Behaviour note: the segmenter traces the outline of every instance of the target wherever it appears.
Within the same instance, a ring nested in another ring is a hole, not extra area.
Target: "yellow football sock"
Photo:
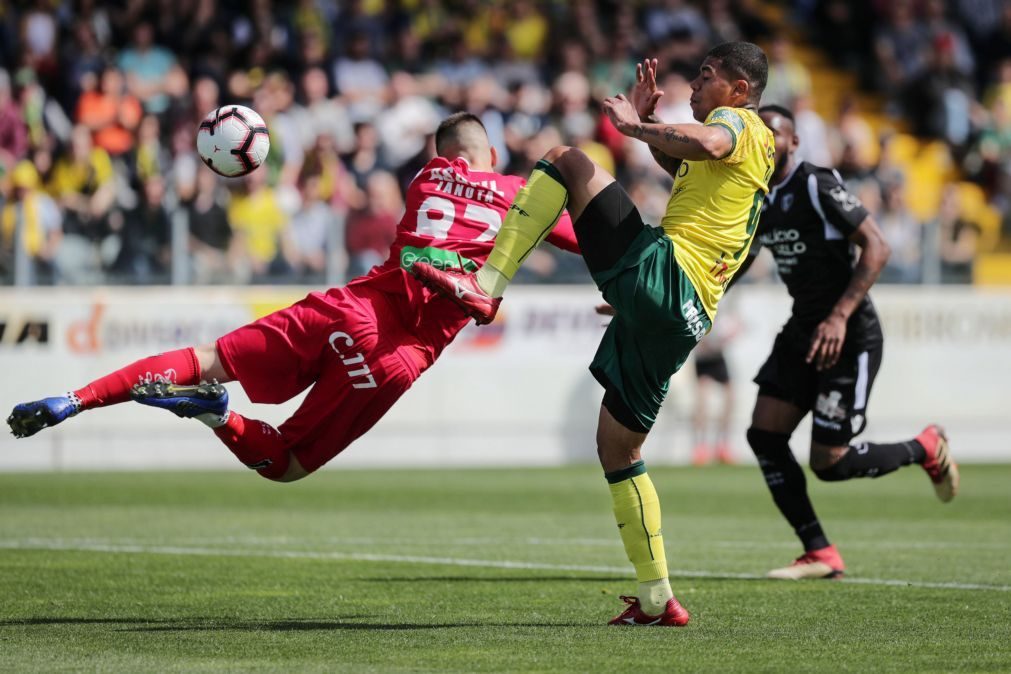
[[[494,246],[484,267],[478,271],[476,279],[479,286],[493,297],[500,297],[526,257],[544,240],[554,227],[565,208],[568,198],[568,194],[561,176],[556,167],[542,158],[536,165],[527,183],[516,195],[496,238]]]
[[[606,474],[612,497],[614,513],[628,558],[634,566],[639,585],[639,598],[644,612],[651,615],[658,615],[663,612],[668,599],[673,596],[670,588],[661,528],[661,513],[658,496],[641,460],[624,469]]]

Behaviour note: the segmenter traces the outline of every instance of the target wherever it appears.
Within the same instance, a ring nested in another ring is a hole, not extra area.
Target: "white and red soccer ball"
[[[197,150],[204,163],[215,172],[226,177],[237,177],[246,175],[256,169],[265,159],[269,150],[269,137],[267,128],[262,117],[250,108],[239,105],[225,105],[208,114],[201,123],[197,135]]]

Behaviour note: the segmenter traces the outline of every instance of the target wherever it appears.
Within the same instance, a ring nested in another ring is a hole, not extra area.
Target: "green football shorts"
[[[607,328],[590,367],[591,372],[604,388],[619,394],[634,419],[617,419],[627,426],[632,420],[641,427],[631,429],[644,432],[651,428],[668,391],[670,377],[683,366],[692,350],[712,326],[693,285],[675,261],[673,243],[660,228],[643,227],[618,261],[609,268],[591,274],[606,301],[616,309],[616,315]]]

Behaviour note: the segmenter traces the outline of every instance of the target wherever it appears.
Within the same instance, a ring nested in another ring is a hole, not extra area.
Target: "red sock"
[[[162,380],[177,384],[186,385],[198,384],[200,380],[200,368],[193,348],[187,348],[147,357],[100,378],[74,392],[80,400],[82,410],[116,404],[128,401],[131,388],[136,384]]]
[[[286,473],[290,462],[290,454],[282,439],[281,434],[271,426],[261,421],[245,418],[231,410],[226,424],[214,429],[214,433],[243,464],[269,479],[278,479]]]

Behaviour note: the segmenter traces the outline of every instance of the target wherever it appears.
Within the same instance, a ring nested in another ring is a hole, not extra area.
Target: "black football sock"
[[[921,444],[915,440],[896,443],[876,443],[862,442],[851,446],[841,459],[830,467],[813,471],[819,478],[826,481],[841,481],[861,477],[879,477],[892,472],[903,466],[915,463],[922,464],[927,456]]]
[[[806,480],[803,469],[796,460],[789,446],[789,435],[750,428],[747,432],[747,439],[755,454],[775,503],[802,542],[806,552],[827,547],[829,542],[822,529],[806,491]]]

